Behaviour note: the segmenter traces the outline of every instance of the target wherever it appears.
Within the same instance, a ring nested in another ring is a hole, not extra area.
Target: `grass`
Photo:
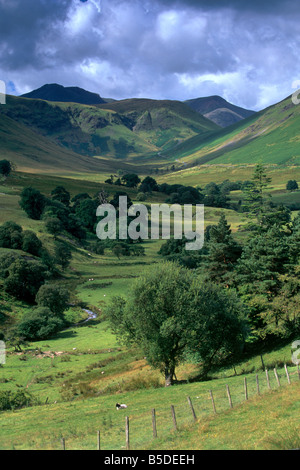
[[[270,441],[279,431],[284,433],[286,429],[299,429],[299,421],[297,417],[299,410],[299,382],[296,375],[292,375],[292,386],[283,385],[283,372],[280,371],[282,385],[280,389],[272,381],[272,391],[268,391],[263,384],[263,374],[260,375],[261,396],[257,396],[255,377],[247,376],[249,399],[245,403],[243,377],[233,377],[207,382],[179,385],[169,388],[155,388],[97,397],[69,402],[45,405],[1,414],[2,427],[0,433],[0,449],[59,449],[61,436],[65,438],[69,450],[82,449],[86,450],[96,448],[96,431],[101,430],[102,450],[121,450],[125,444],[124,427],[125,413],[130,419],[131,439],[132,449],[206,449],[232,449],[271,448]],[[151,411],[152,407],[156,409],[159,440],[152,442]],[[193,421],[187,401],[187,396],[191,397],[199,423],[198,428],[192,425]],[[172,431],[173,427],[170,409],[171,404],[175,406],[179,431],[178,435]],[[119,413],[115,410],[116,401],[128,403],[128,411]],[[230,411],[226,390],[226,383],[230,388],[234,408]],[[213,391],[218,416],[214,416],[209,390]],[[39,422],[38,431],[36,426]]]

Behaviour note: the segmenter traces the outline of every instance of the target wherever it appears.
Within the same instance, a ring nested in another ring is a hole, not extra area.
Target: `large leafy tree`
[[[201,283],[198,277],[190,271],[173,263],[167,262],[149,268],[134,284],[127,301],[120,297],[113,298],[106,311],[107,316],[113,329],[122,340],[135,343],[143,350],[149,364],[158,369],[164,374],[166,386],[172,385],[176,367],[187,354],[191,354],[206,366],[211,366],[215,360],[236,352],[244,340],[245,326],[243,319],[243,309],[235,295],[231,295],[211,284]]]
[[[43,283],[44,283],[47,276],[47,269],[42,263],[35,261],[28,261],[18,257],[8,268],[4,282],[4,288],[6,292],[19,299],[31,302],[34,301],[37,292]]]
[[[48,307],[56,316],[62,317],[64,312],[69,308],[70,295],[68,290],[59,285],[55,284],[43,284],[40,288],[36,296],[36,303],[41,307]]]
[[[41,217],[47,203],[47,198],[36,189],[30,187],[23,190],[21,194],[20,204],[21,208],[25,211],[30,218],[36,220],[40,220]]]

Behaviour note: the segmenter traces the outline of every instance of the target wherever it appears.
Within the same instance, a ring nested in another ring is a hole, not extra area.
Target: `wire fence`
[[[125,421],[119,419],[114,422],[104,423],[95,436],[93,447],[99,450],[138,450],[147,447],[150,442],[179,430],[183,427],[231,409],[256,396],[263,395],[269,391],[278,389],[283,385],[289,385],[300,380],[300,374],[299,365],[291,370],[285,365],[283,369],[264,370],[256,375],[252,374],[242,377],[235,377],[235,381],[231,380],[223,386],[214,386],[213,381],[211,388],[206,391],[184,397],[177,403],[167,403],[151,409],[145,414],[144,410],[123,417]],[[68,440],[63,437],[61,441],[62,450],[68,450]],[[84,439],[78,444],[79,449],[85,447]],[[74,442],[70,442],[70,449],[74,447]]]

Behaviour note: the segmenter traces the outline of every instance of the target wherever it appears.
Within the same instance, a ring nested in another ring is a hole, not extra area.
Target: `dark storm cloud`
[[[0,78],[12,84],[10,88],[22,93],[46,83],[57,82],[66,86],[77,85],[99,93],[103,96],[116,98],[139,97],[185,99],[212,94],[219,94],[239,105],[254,108],[261,108],[281,99],[293,92],[291,85],[293,81],[300,78],[298,54],[300,44],[298,2],[275,0],[271,1],[217,0],[129,0],[0,0]]]
[[[269,12],[276,13],[274,12],[284,11],[288,8],[295,10],[298,6],[298,2],[295,0],[251,0],[253,1],[245,0],[158,0],[160,4],[168,7],[189,6],[197,9],[200,8],[208,10],[221,9],[226,9],[231,8],[240,11]]]

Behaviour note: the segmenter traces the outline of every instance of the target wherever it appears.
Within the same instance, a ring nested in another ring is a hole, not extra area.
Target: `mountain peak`
[[[186,104],[196,111],[217,124],[222,127],[226,127],[237,122],[246,118],[256,113],[253,111],[236,106],[230,103],[223,98],[217,95],[213,95],[213,96],[198,98],[185,101]]]
[[[28,93],[22,95],[22,97],[34,99],[40,99],[48,101],[59,102],[71,102],[88,105],[101,104],[105,102],[98,94],[87,91],[79,87],[65,87],[56,83],[46,84],[39,88]]]

